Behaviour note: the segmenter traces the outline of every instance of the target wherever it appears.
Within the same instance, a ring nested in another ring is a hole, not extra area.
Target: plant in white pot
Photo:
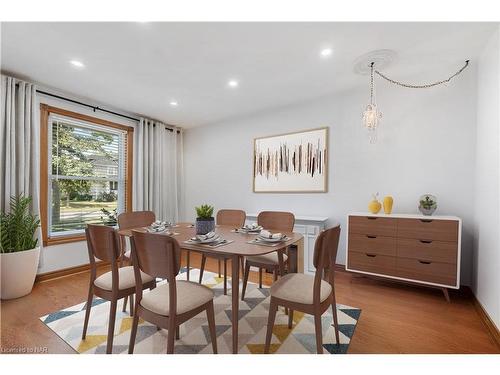
[[[1,300],[17,298],[29,294],[32,290],[38,266],[40,251],[38,244],[38,240],[35,236],[36,231],[39,226],[40,222],[37,216],[30,213],[30,206],[32,198],[20,195],[10,197],[10,213],[0,212],[0,253],[1,287]]]
[[[196,234],[199,235],[207,234],[215,229],[215,221],[213,215],[214,207],[206,204],[195,208],[197,214],[196,225]]]

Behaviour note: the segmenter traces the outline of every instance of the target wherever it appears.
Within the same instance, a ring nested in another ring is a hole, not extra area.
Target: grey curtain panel
[[[33,212],[39,216],[39,108],[36,96],[36,87],[32,84],[1,75],[1,84],[0,155],[0,211],[8,210],[11,195],[23,194],[33,198]]]
[[[154,211],[158,220],[177,222],[179,218],[179,209],[182,205],[183,193],[183,165],[182,132],[177,129],[168,130],[174,128],[142,117],[134,132],[133,171],[133,210],[149,210]]]

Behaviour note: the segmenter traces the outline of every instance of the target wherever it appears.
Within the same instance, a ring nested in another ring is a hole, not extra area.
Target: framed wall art
[[[254,139],[254,162],[253,191],[257,193],[287,193],[326,192],[328,177],[328,127],[258,138]]]

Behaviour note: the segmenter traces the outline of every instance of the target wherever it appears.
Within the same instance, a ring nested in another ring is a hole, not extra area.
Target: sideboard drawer
[[[456,265],[454,264],[430,261],[426,261],[409,258],[397,258],[397,273],[399,277],[421,281],[425,281],[435,283],[452,286],[455,286],[456,282]]]
[[[364,253],[369,253],[382,255],[397,256],[397,243],[396,238],[392,237],[379,236],[373,235],[357,234],[353,233],[349,235],[348,242],[348,247],[349,251],[354,251]]]
[[[375,235],[392,237],[396,237],[397,231],[397,219],[376,217],[366,216],[349,216],[349,233],[354,233],[368,235]]]
[[[458,244],[455,242],[450,242],[430,240],[419,240],[415,239],[399,238],[397,241],[397,253],[398,257],[417,259],[427,261],[442,262],[444,263],[457,264],[457,248]]]
[[[357,270],[379,274],[395,276],[396,274],[396,257],[369,253],[370,252],[360,252],[350,251],[348,255],[348,267],[353,270]]]
[[[457,242],[458,238],[458,221],[450,220],[434,220],[431,218],[427,219],[398,219],[397,227],[398,237],[425,240],[431,240],[444,241]]]

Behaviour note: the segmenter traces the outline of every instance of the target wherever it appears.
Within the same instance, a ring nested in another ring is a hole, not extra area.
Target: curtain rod
[[[120,117],[139,122],[141,120],[127,115],[122,114],[96,106],[95,106],[75,100],[41,90],[37,89],[36,91],[41,94],[59,99],[90,108],[94,111],[99,111],[111,114]],[[165,129],[166,129],[172,132],[175,130],[166,126],[165,125]],[[178,129],[176,133],[181,133]]]
[[[109,110],[96,106],[85,103],[72,99],[38,89],[35,91],[40,94],[56,98],[62,100],[66,101],[86,107],[91,108],[94,112],[99,111],[111,114],[120,117],[139,122],[141,120],[127,115],[122,114]],[[174,131],[174,129],[167,127],[164,128],[172,132]],[[181,133],[178,129],[176,133]],[[16,82],[16,86],[20,86],[17,84]]]

